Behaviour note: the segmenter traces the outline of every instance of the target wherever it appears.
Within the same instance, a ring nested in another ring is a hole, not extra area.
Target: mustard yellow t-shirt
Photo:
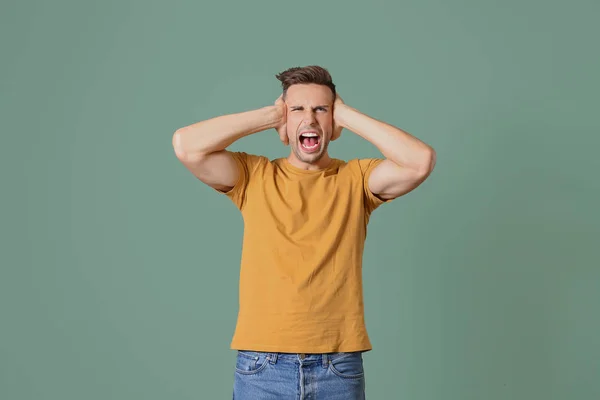
[[[285,158],[270,160],[266,157],[239,152],[231,152],[240,170],[239,180],[231,190],[223,193],[229,197],[243,214],[244,228],[239,287],[239,310],[236,328],[231,345],[231,349],[296,353],[312,353],[366,351],[372,349],[364,319],[362,275],[362,257],[368,222],[372,211],[385,202],[373,194],[367,186],[369,174],[383,159],[354,159],[347,162],[334,158],[329,166],[317,171],[305,171],[294,166]]]

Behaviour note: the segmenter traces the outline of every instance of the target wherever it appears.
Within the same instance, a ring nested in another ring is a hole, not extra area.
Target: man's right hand
[[[289,146],[289,140],[287,134],[286,124],[287,120],[287,107],[283,98],[283,93],[275,102],[275,106],[280,113],[281,119],[279,123],[276,127],[280,139],[285,146]]]

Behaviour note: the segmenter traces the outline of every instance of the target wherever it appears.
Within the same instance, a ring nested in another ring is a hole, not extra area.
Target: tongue
[[[303,143],[305,146],[310,147],[314,146],[317,142],[317,137],[307,137],[309,138],[304,138]]]

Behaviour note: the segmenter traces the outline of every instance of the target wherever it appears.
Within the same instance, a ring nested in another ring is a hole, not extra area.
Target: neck
[[[294,166],[301,169],[308,170],[318,170],[326,168],[330,164],[332,160],[328,154],[326,153],[318,160],[316,162],[312,163],[305,162],[297,158],[293,151],[287,158],[288,162]]]

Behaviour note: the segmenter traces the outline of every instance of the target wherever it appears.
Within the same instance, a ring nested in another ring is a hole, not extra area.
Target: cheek
[[[321,128],[326,132],[330,133],[333,129],[333,120],[331,116],[327,115],[322,117],[319,121]]]
[[[298,128],[301,121],[301,119],[296,118],[298,117],[288,115],[286,123],[286,128],[289,135],[294,135],[296,132]]]
[[[288,113],[287,117],[287,121],[288,125],[296,126],[301,122],[303,118],[302,117],[299,113]]]

